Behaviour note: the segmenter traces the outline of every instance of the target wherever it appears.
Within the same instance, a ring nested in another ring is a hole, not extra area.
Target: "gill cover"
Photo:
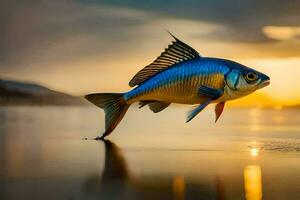
[[[232,70],[231,72],[227,74],[225,80],[226,78],[226,83],[230,89],[235,90],[237,90],[237,87],[239,82],[239,78],[240,72],[237,70]]]

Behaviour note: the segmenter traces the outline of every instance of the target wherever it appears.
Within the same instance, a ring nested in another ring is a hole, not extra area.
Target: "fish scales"
[[[198,89],[201,85],[205,85],[214,88],[221,88],[224,83],[224,75],[229,69],[221,62],[217,62],[209,59],[202,58],[200,59],[196,59],[185,61],[181,63],[177,64],[170,68],[163,71],[147,80],[139,86],[125,94],[124,98],[126,102],[130,103],[143,100],[154,100],[166,102],[170,102],[187,104],[191,104],[201,103],[204,99],[199,97],[198,93]]]

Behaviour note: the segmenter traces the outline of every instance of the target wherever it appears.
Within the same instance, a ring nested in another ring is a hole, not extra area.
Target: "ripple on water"
[[[248,145],[248,149],[254,149],[252,148],[259,149],[260,151],[264,151],[283,152],[300,152],[300,142],[284,141],[265,141],[261,142],[258,142],[252,143]]]

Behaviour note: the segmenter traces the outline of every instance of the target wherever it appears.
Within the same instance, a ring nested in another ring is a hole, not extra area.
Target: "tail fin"
[[[85,96],[86,99],[91,102],[95,105],[105,110],[105,131],[101,137],[100,138],[100,139],[104,139],[104,137],[108,135],[115,129],[118,124],[122,119],[128,109],[130,105],[126,103],[123,97],[123,93],[97,93],[93,94],[90,94]]]

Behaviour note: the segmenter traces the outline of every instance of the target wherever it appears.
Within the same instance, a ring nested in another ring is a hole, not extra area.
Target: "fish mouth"
[[[268,86],[270,83],[270,79],[264,81],[260,84],[260,88],[262,88]]]

